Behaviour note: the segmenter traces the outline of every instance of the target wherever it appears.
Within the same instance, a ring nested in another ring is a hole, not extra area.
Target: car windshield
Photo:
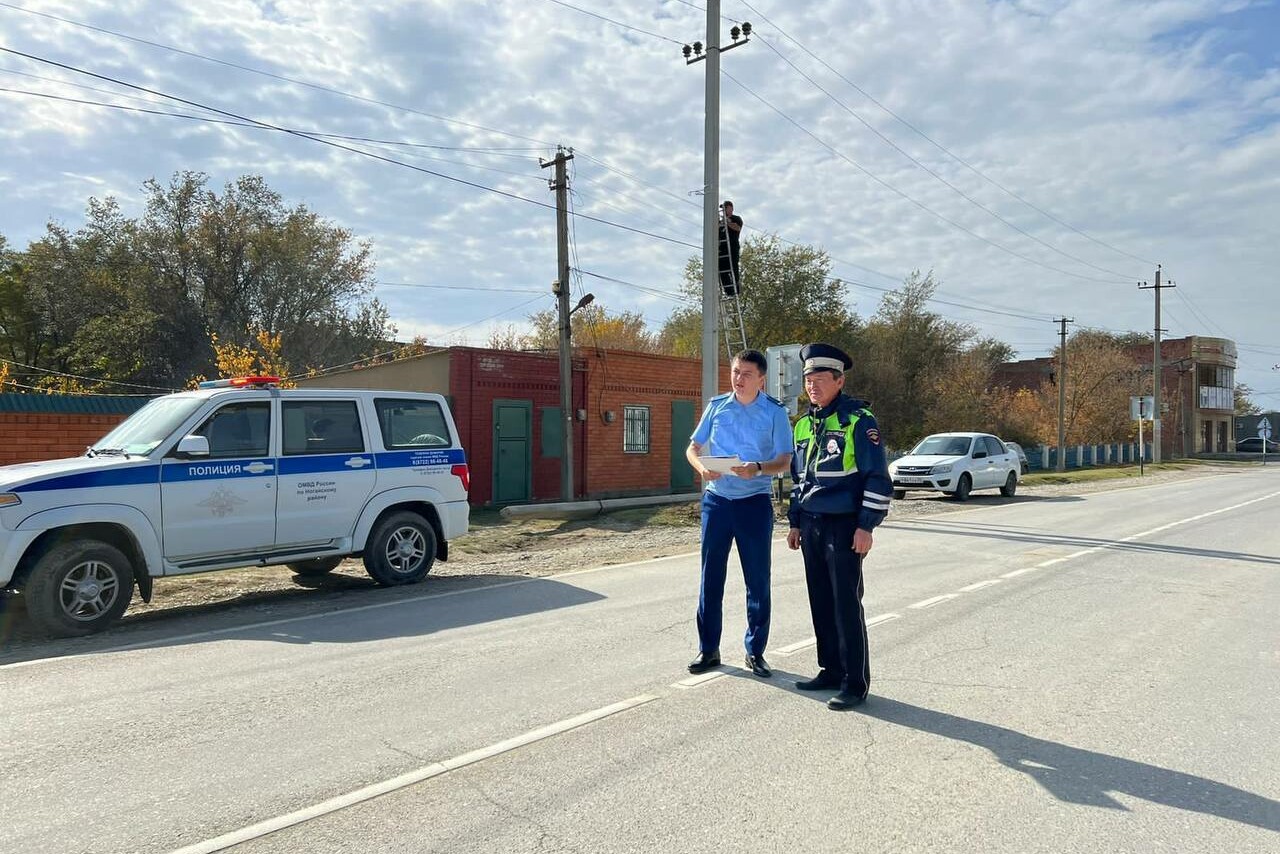
[[[91,447],[94,452],[115,451],[135,455],[148,455],[169,436],[203,403],[204,399],[199,397],[170,396],[153,400],[118,426]]]
[[[971,441],[970,437],[954,436],[930,436],[923,439],[910,453],[914,455],[962,456],[968,453]]]

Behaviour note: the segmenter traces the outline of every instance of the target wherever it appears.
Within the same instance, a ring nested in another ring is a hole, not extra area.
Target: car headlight
[[[18,495],[11,493],[0,494],[0,507],[4,507],[17,505],[21,503],[21,499]]]
[[[939,464],[941,465],[936,465],[931,468],[931,474],[940,474],[952,472],[953,464]]]

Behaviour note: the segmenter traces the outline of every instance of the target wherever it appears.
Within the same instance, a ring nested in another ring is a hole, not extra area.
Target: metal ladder
[[[718,280],[719,288],[719,316],[720,326],[726,348],[726,356],[730,361],[738,353],[747,349],[747,345],[741,301],[741,284],[735,272],[729,248],[727,224],[722,211],[719,218],[719,239]]]

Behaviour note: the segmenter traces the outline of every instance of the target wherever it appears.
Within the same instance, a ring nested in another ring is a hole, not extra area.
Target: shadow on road
[[[1060,801],[1119,810],[1128,809],[1112,796],[1113,792],[1188,811],[1210,815],[1280,833],[1280,802],[1210,779],[1028,736],[1013,730],[873,695],[860,712],[867,717],[989,749],[1005,767],[1027,774]]]
[[[441,631],[576,606],[606,598],[600,594],[551,579],[516,576],[487,575],[478,577],[452,576],[429,580],[427,584],[385,589],[353,579],[349,582],[337,577],[322,589],[336,586],[346,591],[341,597],[328,596],[310,601],[297,599],[297,591],[275,591],[254,596],[255,608],[238,600],[211,606],[173,609],[124,620],[109,632],[84,638],[49,641],[36,636],[26,623],[25,613],[15,600],[0,600],[0,665],[57,657],[87,655],[121,649],[149,649],[237,639],[288,644],[351,643],[427,635]]]
[[[1057,534],[979,523],[929,519],[910,522],[909,530],[952,536],[1012,541],[1064,547],[1091,548],[1152,554],[1177,554],[1209,559],[1233,560],[1274,565],[1280,565],[1280,557],[1240,552],[1135,541],[1122,541],[1069,534]]]

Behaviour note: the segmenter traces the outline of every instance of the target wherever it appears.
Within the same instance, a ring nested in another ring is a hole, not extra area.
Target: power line
[[[1039,261],[983,236],[963,225],[934,210],[870,171],[825,141],[728,72],[722,70],[721,74],[832,153],[852,166],[875,182],[917,207],[929,213],[955,228],[1007,254],[1048,270],[1083,280],[1115,284],[1121,280],[1102,279],[1068,271]]]
[[[560,0],[546,0],[551,3],[609,23],[618,27],[679,45],[683,45],[683,42],[658,33],[642,29],[576,6]]]
[[[428,289],[468,291],[498,293],[517,293],[542,294],[546,291],[536,289],[475,286],[443,284],[429,284],[398,282],[376,282],[374,287],[398,287]]]
[[[554,205],[525,197],[517,194],[418,166],[301,131],[276,125],[179,97],[56,61],[0,46],[0,51],[147,93],[270,129],[429,175],[515,200],[554,210]],[[628,226],[579,212],[576,217],[670,243],[696,249],[701,247],[686,241]]]
[[[579,269],[578,272],[582,275],[632,288],[677,302],[685,303],[692,302],[691,298],[677,293],[639,284],[629,281],[586,270]]]
[[[933,139],[907,120],[886,106],[853,81],[848,78],[752,6],[747,0],[743,0],[743,4],[768,25],[884,112],[922,138],[940,151],[1014,199],[1058,224],[1094,243],[1133,260],[1152,266],[1156,263],[1125,251],[1089,234],[1039,207],[984,173]]]
[[[71,103],[157,116],[179,118],[212,124],[232,126],[255,130],[267,130],[291,132],[329,139],[338,139],[380,146],[406,146],[410,147],[465,151],[475,150],[430,145],[405,141],[383,140],[357,136],[326,133],[318,131],[266,127],[255,123],[159,110],[74,98],[47,93],[0,87],[0,92],[37,97]],[[409,151],[409,155],[421,159],[458,165],[468,168],[542,181],[541,176],[525,173]]]
[[[118,386],[167,392],[172,392],[176,389],[164,387],[118,381],[63,372],[0,357],[0,363],[12,365],[38,372],[42,375],[52,375],[72,379],[82,380],[101,384],[114,385]]]
[[[968,194],[902,148],[868,122],[864,118],[807,74],[773,45],[768,39],[760,38],[763,43],[799,75],[893,149],[919,168],[943,184],[970,203],[1010,228],[1061,256],[1103,273],[1125,278],[1126,274],[1096,265],[1059,248],[1020,227]]]
[[[410,113],[443,122],[534,143],[545,148],[552,147],[552,143],[526,136],[448,117],[380,100],[243,65],[169,45],[48,13],[22,7],[0,0],[0,7],[26,13],[81,28],[189,57],[211,62],[234,69],[379,106]]]

